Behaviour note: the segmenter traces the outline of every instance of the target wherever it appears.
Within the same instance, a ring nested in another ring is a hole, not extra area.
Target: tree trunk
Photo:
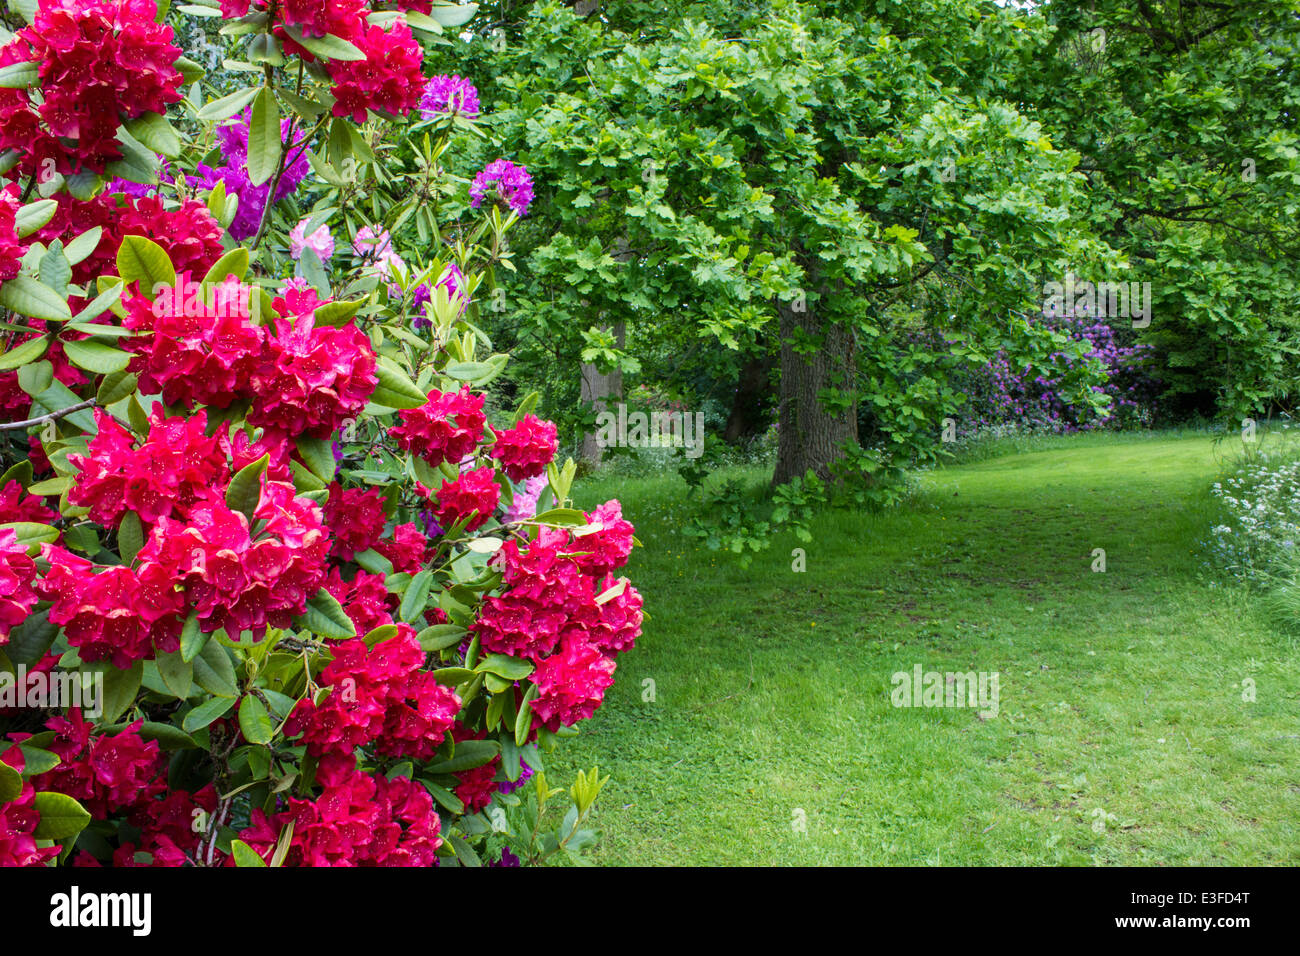
[[[855,362],[853,332],[849,327],[820,318],[810,305],[797,312],[793,306],[805,304],[777,302],[780,319],[780,389],[778,453],[772,483],[775,487],[802,476],[811,468],[822,479],[830,478],[829,465],[842,456],[842,443],[858,439],[856,398],[844,412],[828,411],[817,398],[820,390],[833,388],[849,391],[855,387]],[[813,354],[799,354],[791,346],[790,341],[797,329],[822,343]]]
[[[747,357],[741,369],[737,386],[724,434],[725,442],[734,443],[757,434],[762,429],[766,416],[766,409],[771,391],[770,374],[776,363],[772,354]]]
[[[582,363],[581,368],[580,399],[585,404],[590,402],[596,415],[607,410],[607,397],[622,399],[622,370],[616,367],[609,373],[599,373],[597,366],[591,363]],[[601,464],[603,450],[597,442],[596,431],[583,434],[581,456],[583,460],[594,466]],[[625,346],[625,322],[620,319],[611,327],[619,349]]]

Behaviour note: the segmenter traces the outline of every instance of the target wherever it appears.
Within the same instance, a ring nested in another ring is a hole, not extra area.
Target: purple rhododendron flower
[[[230,235],[237,240],[252,238],[257,233],[271,188],[270,180],[257,186],[252,185],[247,174],[249,128],[251,121],[251,106],[239,117],[217,129],[217,137],[225,162],[215,169],[204,165],[197,166],[198,176],[190,179],[190,183],[211,189],[219,181],[224,182],[227,193],[238,197],[238,208],[229,228]],[[287,140],[292,119],[281,121],[281,135],[289,158],[277,187],[274,202],[279,202],[295,190],[311,170],[303,140],[305,134],[300,130],[290,144]]]
[[[420,102],[421,113],[424,119],[431,119],[440,113],[460,113],[470,118],[478,117],[480,109],[478,92],[472,83],[458,75],[438,75],[431,78],[428,82]]]
[[[489,190],[495,185],[496,195],[505,202],[520,217],[525,216],[534,196],[532,179],[526,168],[504,159],[498,159],[489,163],[475,178],[470,187],[471,206],[476,209],[480,207]]]

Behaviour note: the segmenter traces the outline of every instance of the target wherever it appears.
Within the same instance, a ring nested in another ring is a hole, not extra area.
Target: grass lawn
[[[911,504],[881,515],[831,512],[815,525],[804,574],[792,571],[793,540],[779,540],[747,569],[677,533],[687,486],[675,475],[649,479],[593,478],[579,484],[580,505],[618,497],[642,541],[628,568],[652,618],[594,719],[550,759],[553,782],[567,786],[576,768],[597,764],[612,777],[598,804],[599,864],[1295,864],[1300,854],[1300,651],[1240,588],[1208,585],[1198,546],[1212,520],[1207,488],[1223,467],[1222,454],[1206,436],[1156,435],[1064,438],[1045,451],[1007,455],[929,472]],[[1000,673],[1000,713],[984,721],[971,708],[893,708],[890,676],[919,664],[927,671]],[[1106,572],[1091,571],[1095,548],[1106,549]],[[1245,678],[1254,680],[1257,701],[1242,701]]]

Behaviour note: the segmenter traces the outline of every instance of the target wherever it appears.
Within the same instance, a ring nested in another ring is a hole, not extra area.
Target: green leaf
[[[47,653],[59,633],[59,628],[48,621],[49,609],[30,614],[21,624],[10,630],[9,640],[4,649],[13,663],[18,664],[33,665]]]
[[[466,740],[457,743],[452,757],[426,766],[423,771],[430,774],[459,772],[483,766],[492,761],[500,752],[500,744],[494,740]]]
[[[227,650],[217,641],[209,640],[192,660],[194,680],[202,687],[218,697],[235,699],[239,694],[234,668]]]
[[[25,488],[32,481],[33,469],[29,459],[25,459],[11,466],[0,477],[0,489],[4,488],[9,482],[16,481]]]
[[[158,183],[158,171],[159,167],[157,154],[143,146],[125,127],[119,127],[116,134],[116,139],[122,158],[109,163],[105,168],[105,173],[123,178],[130,182],[152,185]]]
[[[282,146],[279,109],[274,95],[269,88],[263,87],[253,103],[248,139],[247,171],[250,183],[254,186],[259,186],[270,180],[279,165]]]
[[[315,323],[317,327],[324,325],[329,326],[339,326],[353,317],[364,303],[360,301],[334,301],[321,306],[315,311]]]
[[[13,349],[0,355],[0,370],[10,370],[38,360],[44,355],[51,341],[48,336],[42,336],[25,342]],[[0,288],[0,298],[4,291]]]
[[[588,519],[584,513],[576,509],[556,508],[547,511],[527,521],[532,522],[570,527],[581,527],[588,524]]]
[[[475,668],[475,672],[485,672],[493,674],[510,681],[523,679],[533,672],[533,665],[527,661],[497,653],[487,655]]]
[[[124,514],[118,529],[118,537],[119,555],[124,563],[128,565],[132,564],[144,543],[144,537],[142,524],[137,512],[129,510]]]
[[[428,599],[433,577],[432,571],[426,569],[419,572],[412,578],[403,596],[399,610],[400,619],[406,623],[413,623],[422,618]]]
[[[22,206],[15,212],[15,230],[19,238],[24,238],[48,224],[58,210],[58,202],[53,199],[41,199]]]
[[[432,672],[439,683],[448,686],[457,686],[471,679],[475,676],[473,671],[463,667],[447,667],[438,669]]]
[[[376,364],[377,388],[370,398],[371,403],[394,409],[411,409],[420,407],[428,402],[428,395],[419,389],[406,373],[384,356],[380,356]]]
[[[231,250],[222,255],[208,271],[203,280],[203,285],[216,285],[230,276],[242,280],[246,274],[250,263],[250,255],[248,250],[241,246]]]
[[[267,865],[260,855],[242,840],[236,839],[231,841],[231,849],[236,867],[248,867],[252,868],[261,867],[265,868]]]
[[[316,56],[329,60],[357,61],[366,60],[366,54],[349,41],[331,34],[321,37],[305,36],[298,24],[286,24],[283,29],[290,38]]]
[[[235,703],[235,697],[215,697],[206,701],[186,714],[182,722],[182,726],[185,732],[192,734],[206,727],[226,713]]]
[[[199,110],[196,118],[207,123],[226,119],[240,112],[263,91],[264,87],[255,87],[236,92],[209,103]]]
[[[28,89],[39,84],[39,61],[20,61],[0,68],[0,88],[15,89]]]
[[[355,627],[336,598],[326,590],[322,588],[307,604],[305,613],[297,620],[299,624],[318,636],[333,640],[349,639],[356,636]]]
[[[124,372],[110,373],[104,377],[96,394],[96,403],[102,407],[114,404],[132,394],[136,389],[138,382],[137,376],[133,373]]]
[[[232,478],[225,495],[225,501],[230,508],[245,515],[251,523],[261,495],[261,477],[269,462],[269,453],[243,468]]]
[[[110,666],[105,669],[103,680],[103,711],[101,719],[105,722],[112,722],[124,713],[133,703],[141,685],[143,672],[143,663],[137,660],[130,670],[123,670]]]
[[[126,282],[139,281],[141,293],[152,300],[157,288],[175,285],[176,276],[174,267],[165,250],[153,241],[141,236],[129,235],[123,241],[117,254],[116,264],[119,276]]]
[[[452,6],[432,6],[429,16],[443,27],[459,27],[470,21],[478,13],[479,6],[476,2]]]
[[[514,730],[514,734],[516,746],[522,747],[527,743],[532,724],[532,702],[538,694],[538,689],[536,685],[529,685],[518,710]]]
[[[306,437],[300,437],[297,442],[297,449],[299,456],[313,474],[328,484],[334,480],[336,472],[336,462],[333,454],[332,443],[329,439],[318,439]]]
[[[0,762],[0,806],[14,800],[21,794],[23,786],[22,775],[7,764]]]
[[[154,113],[147,113],[126,123],[126,128],[140,143],[158,153],[169,158],[177,158],[181,149],[181,143],[176,131],[164,116]]]
[[[29,276],[20,275],[0,284],[0,307],[35,319],[49,321],[69,321],[72,317],[71,311],[64,297],[43,283]]]
[[[241,730],[245,739],[254,744],[266,744],[271,741],[274,729],[265,705],[254,694],[248,694],[242,698],[239,705],[238,718]]]
[[[180,639],[180,652],[182,660],[190,663],[202,651],[211,635],[200,630],[199,623],[196,613],[191,612],[184,623]]]
[[[29,778],[46,772],[58,766],[61,762],[60,758],[55,754],[46,750],[23,743],[17,745],[23,754],[25,763],[22,775]]]
[[[90,813],[76,800],[64,794],[49,791],[35,793],[33,806],[40,818],[32,835],[38,839],[65,840],[74,836],[87,826],[91,819]]]
[[[61,242],[56,240],[41,259],[38,268],[39,277],[41,282],[62,297],[66,297],[68,284],[71,280],[72,268],[66,256]]]
[[[131,356],[125,351],[91,339],[84,340],[63,340],[62,344],[69,359],[73,364],[85,370],[104,375],[122,371],[129,364]]]
[[[46,524],[35,522],[24,522],[20,521],[0,524],[0,530],[11,530],[15,532],[18,544],[28,548],[46,542],[52,543],[57,540],[59,535],[58,529]]]
[[[64,246],[64,253],[70,265],[75,265],[85,260],[97,248],[103,233],[103,226],[96,226],[82,233]]]
[[[193,664],[183,659],[179,650],[175,652],[157,654],[155,660],[161,680],[176,698],[184,700],[190,695],[193,683]]]
[[[33,415],[59,412],[85,401],[56,379],[45,389],[33,397]],[[96,429],[94,418],[87,407],[63,416],[63,420],[74,424],[85,432],[95,433]]]
[[[428,626],[417,635],[422,649],[428,653],[458,644],[468,633],[467,629],[458,625],[446,624]]]

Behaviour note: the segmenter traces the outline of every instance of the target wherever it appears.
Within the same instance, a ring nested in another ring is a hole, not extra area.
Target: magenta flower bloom
[[[428,81],[420,102],[421,114],[424,119],[432,119],[441,113],[459,113],[471,118],[477,117],[481,109],[477,90],[472,83],[458,75],[436,75]]]
[[[499,159],[489,163],[475,178],[470,187],[471,207],[478,209],[491,188],[495,186],[496,196],[505,202],[520,217],[525,216],[533,198],[533,182],[526,168],[504,159]]]

